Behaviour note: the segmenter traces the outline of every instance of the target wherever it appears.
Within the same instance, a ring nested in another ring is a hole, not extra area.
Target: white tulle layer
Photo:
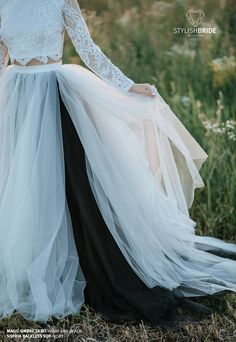
[[[56,91],[54,74],[46,73],[26,75],[14,72],[11,67],[2,76],[0,80],[0,315],[4,317],[10,315],[15,309],[27,319],[46,321],[52,316],[59,318],[78,312],[84,301],[83,290],[85,286],[85,280],[79,266],[79,262],[65,196],[64,171],[61,126],[58,103],[58,95]]]
[[[189,217],[188,210],[193,201],[194,189],[203,185],[199,170],[207,155],[185,128],[160,96],[152,98],[119,90],[107,84],[90,71],[78,65],[57,63],[32,67],[8,66],[0,78],[0,286],[0,315],[9,315],[15,308],[27,318],[38,320],[46,320],[52,316],[61,317],[78,312],[84,299],[83,292],[86,282],[80,267],[72,232],[70,217],[65,196],[63,149],[57,81],[62,97],[85,149],[87,171],[92,190],[109,229],[130,265],[142,280],[150,287],[159,285],[169,289],[178,288],[184,296],[194,296],[214,293],[225,290],[236,291],[236,261],[219,257],[205,251],[220,248],[236,254],[236,246],[213,238],[195,236],[195,222]]]

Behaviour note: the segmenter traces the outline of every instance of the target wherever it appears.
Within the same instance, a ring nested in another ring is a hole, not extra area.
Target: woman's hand
[[[129,92],[132,92],[145,95],[147,96],[154,97],[157,95],[157,90],[155,86],[156,85],[151,85],[147,83],[141,84],[136,84],[134,83],[129,90]]]

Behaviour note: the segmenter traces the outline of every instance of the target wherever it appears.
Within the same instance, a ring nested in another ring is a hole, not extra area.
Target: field
[[[235,213],[236,193],[236,156],[235,152],[236,132],[236,59],[235,55],[236,41],[236,2],[232,0],[166,1],[142,0],[93,0],[87,1],[81,0],[80,5],[92,37],[114,64],[137,83],[153,82],[164,99],[208,154],[208,158],[200,171],[206,187],[196,191],[194,203],[190,211],[191,216],[197,223],[197,233],[201,235],[210,235],[229,241],[236,242],[236,217]],[[151,327],[143,322],[137,323],[114,324],[105,322],[88,308],[84,308],[80,317],[72,317],[46,325],[30,324],[17,315],[0,322],[0,329],[3,333],[2,340],[6,341],[6,328],[21,328],[58,327],[66,329],[76,327],[76,331],[67,339],[71,341],[127,342],[166,341],[236,341],[236,295],[228,294],[222,298],[214,299],[211,303],[215,311],[211,316],[200,317],[191,315],[187,310],[178,309],[178,324],[173,327]],[[192,27],[184,15],[189,8],[202,9],[206,15],[201,27],[216,27],[216,34],[206,34],[202,36],[172,33],[175,27]],[[64,63],[80,63],[84,66],[67,36],[66,37],[64,56]],[[65,337],[57,340],[68,341]],[[56,340],[48,338],[47,341]]]
[[[118,1],[94,0],[89,2],[89,7],[86,1],[81,1],[81,7],[93,38],[107,56],[129,77],[137,83],[149,82],[156,85],[160,93],[176,114],[208,154],[208,158],[200,172],[205,183],[205,189],[197,190],[194,204],[191,210],[191,215],[198,224],[197,230],[199,234],[205,234],[236,241],[236,225],[234,207],[236,200],[235,188],[236,180],[235,157],[234,153],[236,137],[236,102],[235,98],[236,78],[236,60],[235,56],[236,36],[236,21],[235,16],[236,4],[234,0],[202,1],[195,2],[182,1],[124,0]],[[173,28],[184,27],[191,27],[185,17],[186,11],[191,7],[204,9],[205,18],[201,26],[206,27],[216,27],[216,34],[206,34],[204,36],[173,34]],[[84,66],[67,37],[64,58],[65,63],[80,63]]]

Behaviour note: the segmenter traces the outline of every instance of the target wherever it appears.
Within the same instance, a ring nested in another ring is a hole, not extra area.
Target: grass
[[[142,321],[138,322],[132,322],[120,324],[104,321],[98,313],[85,306],[83,307],[79,316],[69,316],[65,319],[61,320],[54,320],[50,323],[45,324],[43,323],[28,322],[16,313],[9,318],[0,321],[0,342],[10,341],[20,341],[24,339],[14,338],[7,338],[7,329],[38,329],[47,329],[47,333],[52,335],[52,329],[54,329],[56,338],[52,337],[33,339],[35,341],[45,341],[98,342],[178,342],[196,342],[223,341],[231,342],[236,341],[236,295],[232,294],[228,294],[223,297],[210,301],[216,312],[205,317],[194,316],[186,310],[178,309],[176,325],[172,327],[156,327],[146,324]],[[24,341],[30,341],[27,337]],[[204,302],[209,302],[206,298]],[[59,337],[61,333],[62,337]]]

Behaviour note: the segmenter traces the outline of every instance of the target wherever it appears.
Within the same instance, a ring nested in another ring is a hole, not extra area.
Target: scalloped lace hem
[[[58,55],[54,55],[38,56],[34,56],[19,58],[14,58],[13,57],[12,62],[18,61],[17,62],[23,65],[25,65],[29,63],[30,61],[35,60],[39,60],[37,61],[44,63],[42,64],[47,64],[49,59],[49,58],[54,60],[56,62],[60,61],[62,58],[61,54],[56,54]]]

